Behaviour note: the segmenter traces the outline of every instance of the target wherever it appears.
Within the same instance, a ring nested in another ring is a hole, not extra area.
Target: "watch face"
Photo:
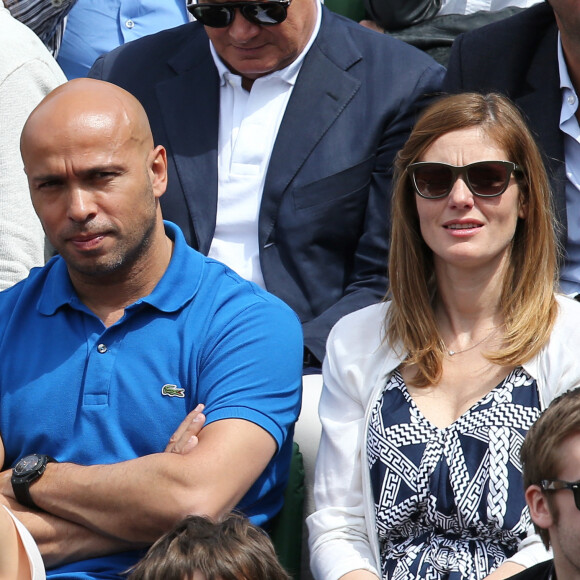
[[[42,462],[42,458],[37,455],[29,455],[19,460],[13,470],[14,474],[17,475],[22,476],[34,471]]]

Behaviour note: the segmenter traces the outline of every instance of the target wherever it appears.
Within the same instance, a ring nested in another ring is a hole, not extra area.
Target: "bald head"
[[[69,270],[83,276],[110,275],[141,267],[144,261],[148,261],[148,268],[166,262],[166,239],[159,201],[167,186],[167,169],[165,149],[161,146],[154,147],[150,126],[144,108],[131,94],[112,84],[94,79],[77,79],[64,84],[53,91],[36,107],[27,120],[21,136],[21,150],[33,205],[50,241],[67,263]],[[156,259],[156,252],[160,246],[163,254],[161,262]]]
[[[153,148],[153,140],[148,119],[144,109],[135,97],[120,87],[104,81],[83,78],[73,80],[58,87],[46,96],[30,115],[23,129],[21,140],[21,146],[23,157],[28,146],[43,140],[51,140],[67,132],[71,132],[70,137],[78,137],[82,132],[104,131],[134,142],[142,147],[149,149]]]

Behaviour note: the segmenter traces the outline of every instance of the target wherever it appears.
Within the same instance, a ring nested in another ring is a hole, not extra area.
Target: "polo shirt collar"
[[[179,310],[193,298],[197,292],[201,278],[201,274],[205,263],[203,256],[188,246],[180,229],[173,223],[164,220],[166,234],[174,242],[173,253],[168,268],[152,292],[126,308],[129,310],[143,303],[148,304],[162,312],[174,312]],[[65,261],[62,257],[56,256],[45,266],[48,270],[46,280],[37,307],[40,313],[46,315],[53,315],[60,308],[67,305],[78,310],[88,310],[79,299],[70,279]]]
[[[47,271],[46,278],[38,301],[37,308],[40,314],[48,315],[53,315],[61,306],[68,305],[78,308],[80,304],[78,297],[70,279],[65,261],[61,256],[56,256],[49,261],[45,267]]]

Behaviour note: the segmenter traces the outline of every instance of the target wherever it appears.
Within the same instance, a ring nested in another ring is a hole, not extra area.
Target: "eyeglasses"
[[[242,15],[249,21],[254,24],[268,26],[279,24],[287,18],[287,10],[292,0],[271,0],[264,2],[243,1],[239,2],[215,3],[195,3],[191,0],[189,0],[187,6],[188,11],[200,22],[204,25],[214,28],[223,28],[228,26],[233,22],[235,15],[235,10],[239,9]]]
[[[458,177],[461,176],[469,189],[474,195],[481,197],[495,197],[504,193],[509,184],[513,172],[521,172],[521,168],[513,162],[507,161],[481,161],[462,166],[456,166],[443,163],[431,162],[419,162],[411,164],[407,167],[407,172],[410,176],[417,195],[427,199],[438,199],[447,196],[451,191]]]
[[[556,491],[565,489],[572,490],[573,492],[575,504],[577,509],[580,510],[580,481],[574,482],[570,482],[559,480],[544,480],[540,481],[541,487],[544,491]]]

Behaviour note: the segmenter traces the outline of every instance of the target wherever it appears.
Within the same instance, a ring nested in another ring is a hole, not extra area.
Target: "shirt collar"
[[[205,262],[203,256],[188,246],[180,229],[173,223],[165,221],[165,232],[174,243],[172,256],[168,268],[151,293],[127,307],[127,311],[141,304],[146,303],[163,312],[175,312],[189,302],[197,292],[201,278],[202,271]],[[80,301],[70,279],[65,261],[62,257],[56,256],[44,267],[49,269],[38,303],[38,311],[42,314],[49,316],[54,314],[60,308],[67,305],[78,310],[88,310]],[[188,283],[183,283],[186,277]]]
[[[286,82],[291,85],[294,85],[304,59],[317,36],[321,23],[322,10],[319,0],[316,0],[315,3],[317,12],[315,26],[308,42],[300,54],[294,61],[284,68],[259,78],[270,79],[279,79]],[[213,59],[218,71],[220,82],[220,86],[224,86],[228,77],[234,77],[241,78],[240,76],[231,72],[224,63],[217,53],[211,41],[209,41],[210,49]]]
[[[562,100],[560,120],[560,128],[575,115],[578,105],[578,97],[570,78],[565,59],[559,31],[558,34],[558,62],[560,81],[560,87],[562,91]]]

